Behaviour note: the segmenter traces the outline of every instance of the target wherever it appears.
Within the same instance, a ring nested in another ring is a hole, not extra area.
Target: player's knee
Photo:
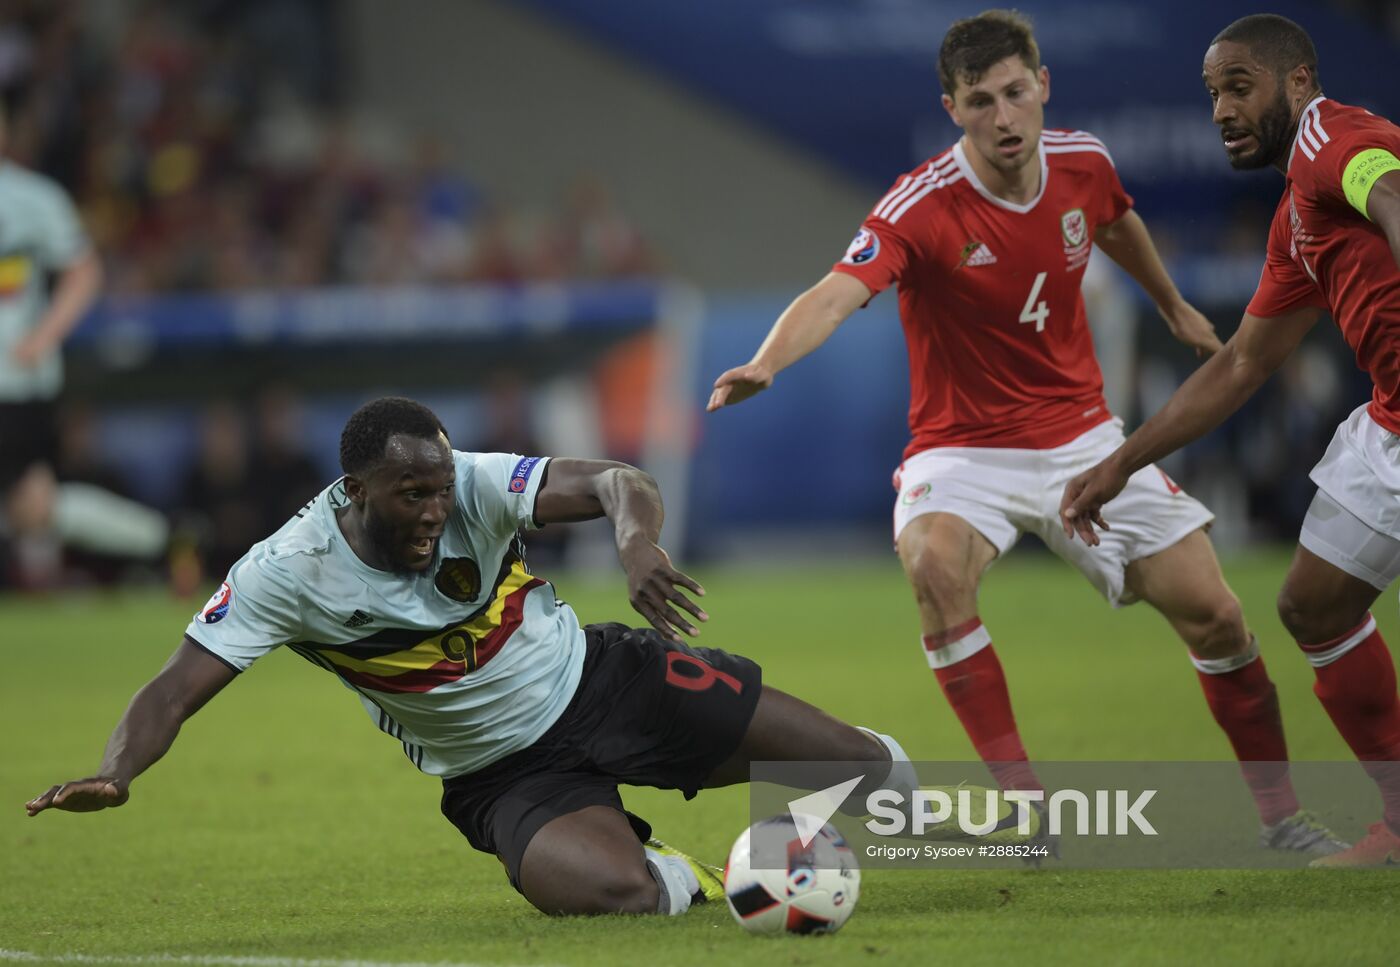
[[[1207,614],[1195,625],[1190,645],[1192,653],[1202,659],[1212,660],[1232,657],[1243,653],[1249,648],[1250,640],[1239,601],[1233,594],[1227,594],[1209,610]]]
[[[977,581],[967,570],[945,559],[933,551],[921,550],[914,553],[905,565],[916,597],[920,604],[931,608],[941,615],[959,613],[975,606]]]
[[[610,870],[598,885],[596,901],[600,908],[595,912],[606,913],[650,914],[658,911],[659,889],[655,879],[642,863],[637,863]]]
[[[530,897],[532,903],[543,912],[552,915],[652,914],[657,912],[659,899],[658,888],[655,880],[642,863],[619,865],[609,864],[595,870],[586,882],[580,883],[566,894]]]
[[[1354,622],[1348,623],[1344,621],[1339,625],[1337,618],[1314,596],[1287,582],[1278,596],[1277,607],[1279,618],[1291,636],[1299,643],[1310,644],[1326,641],[1350,627]]]

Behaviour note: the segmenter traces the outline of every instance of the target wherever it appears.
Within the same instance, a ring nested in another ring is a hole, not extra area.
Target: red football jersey
[[[897,283],[911,371],[910,436],[905,457],[938,445],[1046,449],[1061,445],[1110,418],[1080,291],[1096,228],[1121,218],[1132,206],[1103,143],[1085,132],[1045,130],[1040,144],[1041,190],[1029,203],[1017,205],[994,196],[981,184],[959,143],[901,178],[876,205],[835,270],[853,275],[876,293]]]
[[[1287,165],[1285,189],[1270,227],[1265,268],[1247,313],[1267,319],[1309,305],[1328,309],[1355,355],[1358,365],[1369,373],[1375,386],[1368,411],[1373,420],[1393,433],[1400,433],[1400,275],[1384,233],[1347,200],[1343,178],[1351,162],[1366,151],[1380,148],[1400,158],[1400,128],[1365,110],[1320,97],[1305,108]]]

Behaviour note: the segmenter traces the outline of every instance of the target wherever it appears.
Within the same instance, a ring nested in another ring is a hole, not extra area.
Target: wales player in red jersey
[[[1093,527],[1118,523],[1111,500],[1136,469],[1207,433],[1235,411],[1279,367],[1326,308],[1375,384],[1372,399],[1351,413],[1310,475],[1319,488],[1302,525],[1298,548],[1278,600],[1279,615],[1316,671],[1315,692],[1342,736],[1380,786],[1384,817],[1350,850],[1315,861],[1316,865],[1382,865],[1400,862],[1400,706],[1392,657],[1369,611],[1376,598],[1400,573],[1400,238],[1400,129],[1381,117],[1323,96],[1314,45],[1302,27],[1277,15],[1253,15],[1232,23],[1215,38],[1204,59],[1204,78],[1231,165],[1237,169],[1276,168],[1286,174],[1285,188],[1270,229],[1263,275],[1236,334],[1217,355],[1188,380],[1162,409],[1106,460],[1070,482],[1062,499],[1064,528],[1094,545],[1100,538]]]
[[[1204,531],[1213,515],[1153,466],[1137,472],[1114,507],[1125,522],[1096,550],[1068,538],[1058,525],[1059,496],[1065,482],[1115,449],[1122,441],[1121,422],[1108,412],[1080,286],[1094,243],[1129,272],[1155,302],[1176,338],[1206,355],[1220,348],[1211,324],[1179,295],[1121,184],[1106,146],[1084,131],[1043,130],[1043,113],[1051,85],[1027,20],[1012,12],[992,11],[952,24],[939,52],[943,107],[965,134],[952,147],[900,178],[877,203],[834,271],[789,305],[751,361],[717,378],[708,409],[739,403],[769,386],[777,373],[817,348],[853,312],[890,285],[897,285],[911,371],[910,441],[895,477],[894,531],[897,550],[918,602],[925,656],[976,749],[1005,788],[1038,787],[1013,716],[1006,679],[978,613],[977,590],[985,571],[1027,531],[1084,574],[1113,606],[1144,599],[1162,613],[1188,646],[1211,710],[1242,762],[1263,823],[1263,845],[1323,855],[1345,847],[1300,809],[1283,762],[1287,756],[1276,693]]]

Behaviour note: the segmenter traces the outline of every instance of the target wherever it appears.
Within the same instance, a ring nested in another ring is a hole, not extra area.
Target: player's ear
[[[366,490],[364,482],[358,477],[353,475],[346,475],[343,484],[346,497],[355,505],[362,506],[366,498]]]
[[[953,97],[944,93],[941,97],[941,102],[943,107],[955,125],[962,129],[963,125],[960,119]]]
[[[1305,65],[1299,65],[1285,75],[1285,82],[1290,96],[1298,99],[1300,104],[1306,102],[1316,86],[1315,76],[1311,68]]]
[[[1040,97],[1040,102],[1044,104],[1048,102],[1050,94],[1050,74],[1047,66],[1041,65],[1038,74],[1038,80],[1041,88]]]

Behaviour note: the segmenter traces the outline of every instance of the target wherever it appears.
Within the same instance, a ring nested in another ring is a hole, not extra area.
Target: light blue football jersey
[[[577,689],[582,667],[585,638],[572,608],[555,598],[553,586],[527,571],[518,530],[535,527],[533,509],[547,459],[507,454],[454,452],[456,499],[430,568],[420,577],[381,572],[360,561],[340,531],[335,512],[347,502],[342,479],[328,487],[271,537],[255,545],[233,568],[210,602],[196,614],[185,634],[238,671],[282,644],[335,675],[358,696],[378,728],[399,740],[413,764],[426,773],[448,777],[475,771],[536,741],[560,716]]]
[[[62,383],[62,361],[57,349],[31,367],[20,366],[11,359],[12,349],[36,326],[47,304],[47,272],[65,269],[90,247],[74,207],[63,189],[51,179],[7,161],[0,161],[0,402],[21,402],[51,399],[59,393]]]

